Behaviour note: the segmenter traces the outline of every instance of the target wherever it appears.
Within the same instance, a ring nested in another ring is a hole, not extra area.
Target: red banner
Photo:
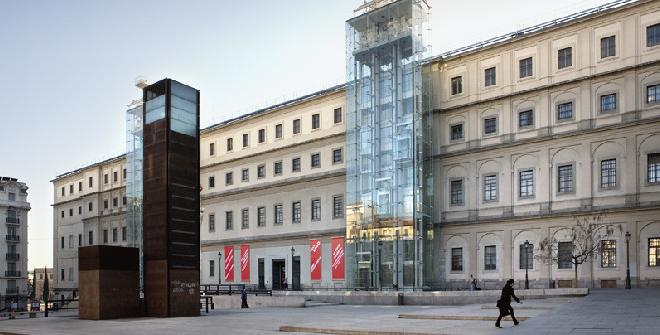
[[[234,280],[234,247],[232,246],[225,246],[224,249],[225,258],[224,259],[224,270],[225,282],[233,282]]]
[[[331,239],[332,261],[332,266],[331,270],[332,276],[332,280],[345,280],[345,262],[344,237],[337,237]]]
[[[321,253],[321,240],[310,240],[310,272],[312,281],[320,281],[322,276],[321,265],[322,256]]]
[[[240,272],[241,270],[241,281],[248,282],[250,281],[249,252],[249,245],[245,244],[244,243],[241,247]]]

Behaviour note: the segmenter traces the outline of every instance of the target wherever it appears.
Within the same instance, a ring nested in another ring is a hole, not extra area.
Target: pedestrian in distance
[[[470,291],[474,291],[477,290],[477,282],[476,277],[475,279],[471,273],[469,283],[469,289]]]
[[[501,319],[506,316],[510,314],[515,326],[519,324],[514,314],[514,310],[511,305],[511,301],[512,297],[517,303],[522,303],[519,298],[515,296],[513,287],[514,279],[509,279],[506,283],[502,290],[501,296],[496,305],[498,308],[500,313],[498,318],[495,324],[496,327],[501,328],[500,323]]]
[[[247,300],[247,293],[244,287],[241,292],[241,308],[249,308]]]

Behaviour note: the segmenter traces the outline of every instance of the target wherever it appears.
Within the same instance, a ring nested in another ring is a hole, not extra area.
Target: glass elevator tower
[[[430,257],[433,235],[430,206],[431,171],[428,156],[430,149],[430,118],[422,104],[422,77],[420,61],[430,55],[428,25],[430,8],[425,0],[373,0],[356,9],[356,17],[347,21],[347,159],[347,278],[349,287],[372,290],[423,289],[433,274]]]

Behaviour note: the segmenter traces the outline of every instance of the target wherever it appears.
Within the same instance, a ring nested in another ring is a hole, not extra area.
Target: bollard
[[[398,305],[404,305],[404,297],[403,293],[397,293],[397,301]]]

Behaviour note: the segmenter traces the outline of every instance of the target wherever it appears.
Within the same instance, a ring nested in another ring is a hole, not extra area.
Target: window
[[[225,214],[225,230],[233,230],[233,211],[226,211]]]
[[[647,179],[648,183],[653,184],[660,183],[660,153],[652,153],[647,155]]]
[[[299,134],[301,131],[301,120],[299,119],[295,119],[294,118],[292,127],[293,129],[293,134]]]
[[[316,129],[320,128],[320,114],[313,114],[312,117],[312,129]]]
[[[654,25],[648,26],[646,29],[647,38],[646,39],[646,43],[647,47],[652,47],[657,45],[660,44],[660,24],[656,24]]]
[[[485,202],[492,201],[496,201],[497,199],[497,175],[488,175],[484,176],[484,200]]]
[[[117,207],[118,205],[118,199],[119,198],[115,197],[112,199],[113,207]]]
[[[460,76],[456,77],[451,78],[451,95],[456,95],[462,93],[462,77]]]
[[[530,243],[527,248],[524,243],[519,245],[519,269],[523,270],[526,269],[534,269],[534,252],[533,254],[534,245]]]
[[[534,196],[534,186],[533,169],[529,169],[527,170],[521,170],[519,173],[519,198],[529,198]]]
[[[209,271],[210,277],[214,277],[215,271],[215,265],[214,260],[210,260],[209,263]]]
[[[265,178],[266,174],[265,170],[265,166],[264,164],[257,166],[257,177],[260,178]]]
[[[88,245],[93,245],[93,231],[89,231],[88,234]]]
[[[601,268],[612,268],[616,267],[616,240],[601,240]]]
[[[88,211],[91,211],[89,212],[93,211],[93,202],[89,202],[88,205]]]
[[[65,244],[65,240],[63,235],[61,238],[61,249],[63,249]]]
[[[496,85],[496,68],[494,67],[492,67],[484,70],[486,71],[484,72],[485,76],[485,85],[486,87],[494,85]]]
[[[564,120],[569,120],[573,118],[573,102],[566,102],[557,105],[557,118],[559,121]]]
[[[534,115],[533,110],[527,110],[519,112],[519,118],[518,116],[519,122],[519,128],[529,127],[534,125]]]
[[[108,174],[104,174],[104,184],[108,184],[109,180],[108,178]]]
[[[332,153],[333,155],[333,164],[340,163],[343,161],[342,153],[342,149],[340,148],[336,149],[334,149]]]
[[[572,47],[569,47],[558,50],[558,69],[562,69],[564,68],[571,67],[572,65]]]
[[[64,218],[64,211],[61,211],[61,218]]]
[[[69,184],[69,194],[73,194],[74,192],[74,187],[72,183],[70,186]]]
[[[108,231],[109,230],[105,229],[103,231],[103,243],[106,244],[108,243]]]
[[[523,79],[521,78],[529,77],[533,76],[533,59],[532,57],[528,57],[519,61],[519,78]]]
[[[79,234],[78,237],[78,245],[79,247],[82,246],[82,234]]]
[[[496,270],[496,247],[495,245],[491,245],[489,246],[485,246],[484,249],[484,269],[487,270]]]
[[[452,248],[451,251],[451,271],[463,271],[463,249],[461,248]]]
[[[660,264],[660,237],[657,237],[653,238],[649,238],[648,241],[648,266],[652,267],[659,266]]]
[[[558,269],[572,269],[572,259],[573,247],[572,242],[558,242]]]
[[[343,218],[344,216],[344,200],[343,195],[335,195],[337,196],[333,196],[333,218]]]
[[[124,226],[122,228],[122,241],[127,241],[127,228],[128,227]]]
[[[124,205],[124,207],[127,203],[127,198],[128,197],[124,196],[122,198],[122,205]]]
[[[241,212],[241,228],[244,229],[248,229],[249,227],[249,210],[247,209],[242,209]]]
[[[647,103],[650,104],[654,104],[660,102],[660,84],[656,85],[651,85],[647,86]]]
[[[316,153],[311,155],[311,167],[313,168],[317,168],[321,166],[320,153]]]
[[[601,38],[600,42],[601,46],[601,58],[612,57],[616,55],[616,49],[615,36],[611,36],[607,37]]]
[[[616,188],[616,159],[601,160],[601,188],[606,189]]]
[[[233,172],[227,172],[225,175],[225,184],[228,185],[232,185],[233,183]]]
[[[463,124],[458,124],[450,126],[450,138],[452,141],[457,140],[463,139]]]
[[[450,204],[453,205],[463,205],[464,201],[463,182],[462,178],[457,180],[454,180],[450,181]]]
[[[258,132],[258,143],[264,143],[265,141],[265,129],[259,129]]]
[[[83,183],[81,182],[79,182],[78,185],[78,191],[81,192],[83,187]]]
[[[209,154],[210,156],[214,156],[215,154],[215,143],[210,143],[209,146]]]
[[[564,165],[558,167],[558,193],[568,193],[573,192],[573,165]]]
[[[119,172],[115,171],[113,173],[113,183],[116,182],[118,182],[118,173]]]
[[[277,124],[275,127],[275,138],[279,139],[282,138],[283,131],[282,124]]]
[[[600,98],[600,113],[604,113],[612,111],[616,111],[617,105],[616,93],[612,93],[612,94],[601,95]]]
[[[337,124],[342,122],[342,108],[335,108],[334,111],[334,123]]]
[[[497,131],[497,118],[493,117],[492,118],[488,118],[484,119],[484,134],[495,134]]]
[[[215,180],[214,176],[209,176],[208,179],[208,184],[209,188],[214,188],[215,186]]]
[[[317,221],[321,219],[321,203],[320,199],[313,199],[311,202],[311,218],[313,221]]]
[[[122,173],[122,178],[125,180],[127,176],[127,169],[125,168],[123,168]]]
[[[65,195],[65,189],[63,186],[61,189],[61,196],[64,197]]]
[[[78,214],[81,215],[82,213],[82,206],[79,206],[78,209]]]
[[[249,146],[249,135],[247,134],[243,134],[242,137],[242,142],[243,148],[245,148]]]
[[[215,230],[215,214],[213,213],[208,215],[208,226],[209,232],[214,232]]]
[[[117,228],[113,228],[112,231],[112,242],[115,243],[118,241],[118,233]]]
[[[104,202],[104,209],[108,209],[109,205],[109,203],[107,199],[105,199]]]
[[[266,226],[266,211],[265,207],[258,207],[257,210],[257,223],[258,227],[262,227]]]
[[[274,205],[274,223],[275,225],[279,225],[283,224],[283,211],[282,204],[278,204]]]
[[[283,167],[282,162],[283,161],[276,161],[278,162],[274,162],[274,167],[273,165],[274,171],[274,175],[276,175],[277,176],[282,174]]]
[[[61,272],[61,281],[64,281],[65,279],[65,275],[63,267],[60,272]]]
[[[301,161],[299,157],[292,159],[292,172],[300,172],[301,170]]]
[[[229,152],[233,151],[233,138],[227,138],[226,143],[226,148],[227,152]]]
[[[88,180],[88,187],[92,188],[93,186],[93,177],[89,177]]]
[[[73,210],[71,207],[69,210],[69,215],[70,217],[73,216]]]
[[[301,221],[301,202],[299,201],[297,201],[292,203],[292,222],[295,223],[300,223]]]
[[[241,181],[244,182],[248,182],[249,180],[249,169],[246,168],[241,170]]]

